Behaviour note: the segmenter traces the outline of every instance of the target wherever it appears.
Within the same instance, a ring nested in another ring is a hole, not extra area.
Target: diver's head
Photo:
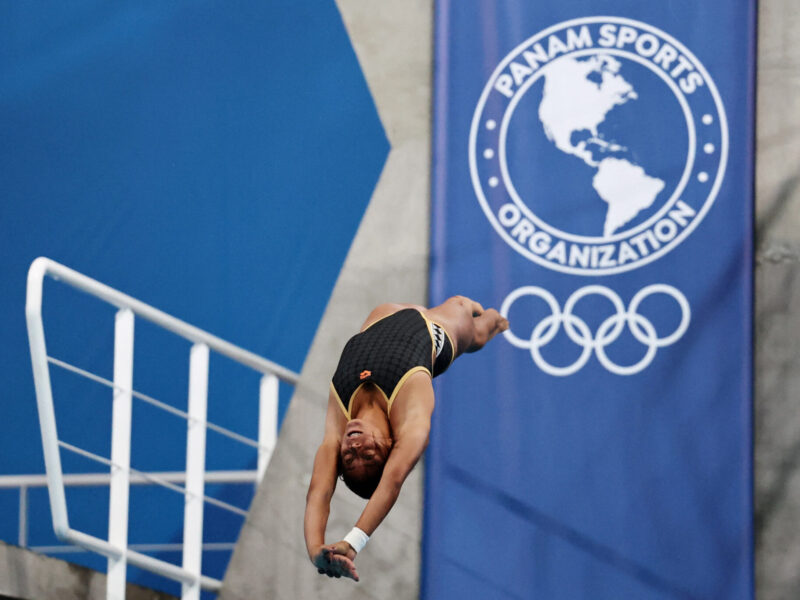
[[[362,498],[369,499],[377,487],[382,475],[384,467],[392,448],[392,439],[385,437],[382,431],[368,422],[357,419],[348,422],[341,442],[338,463],[338,473],[349,488]]]

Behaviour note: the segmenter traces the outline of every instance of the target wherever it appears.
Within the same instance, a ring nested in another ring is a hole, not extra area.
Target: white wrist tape
[[[361,551],[369,539],[369,536],[363,531],[357,527],[355,527],[342,539],[350,544],[357,553],[361,552]]]

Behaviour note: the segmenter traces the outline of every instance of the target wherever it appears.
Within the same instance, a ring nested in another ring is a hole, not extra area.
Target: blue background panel
[[[0,9],[0,165],[3,198],[0,204],[0,276],[5,283],[0,300],[0,365],[5,392],[0,408],[0,474],[42,473],[43,465],[23,310],[27,267],[36,256],[47,256],[212,333],[299,371],[345,256],[388,153],[388,143],[336,6],[329,0],[291,2],[75,2],[42,6],[7,2]],[[45,285],[44,317],[49,354],[110,379],[112,369],[113,309],[50,280]],[[186,408],[189,344],[139,320],[135,345],[134,388],[176,407]],[[109,455],[110,391],[65,372],[53,372],[59,431],[67,441]],[[258,376],[212,354],[209,389],[209,419],[250,437],[255,437]],[[134,411],[132,466],[145,469],[183,470],[185,426],[177,419],[137,402]],[[131,522],[148,524],[156,541],[137,528],[137,542],[180,541],[180,523],[172,529],[158,503],[141,502],[137,495]],[[254,468],[254,452],[208,433],[208,467],[214,469]],[[30,545],[53,544],[51,531],[32,524],[50,516],[34,501]],[[228,486],[213,492],[246,508],[253,493],[245,486]],[[102,470],[100,466],[63,454],[66,471]],[[74,524],[103,509],[91,504],[69,506]],[[241,518],[224,532],[208,530],[209,541],[235,541]],[[207,556],[204,561],[213,576],[221,577],[228,557]],[[2,539],[16,541],[15,518],[2,520]],[[16,515],[16,498],[3,493],[0,508],[5,515]],[[284,415],[292,388],[281,385],[280,414]]]

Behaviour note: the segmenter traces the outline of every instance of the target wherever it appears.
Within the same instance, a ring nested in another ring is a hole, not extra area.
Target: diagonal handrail
[[[276,363],[235,345],[153,307],[132,297],[50,259],[43,257],[39,257],[33,261],[29,270],[26,303],[26,315],[29,325],[31,321],[41,317],[43,278],[48,275],[88,294],[101,299],[121,309],[128,308],[136,315],[197,344],[206,344],[212,350],[264,374],[273,374],[283,381],[296,385],[299,379],[298,374]]]

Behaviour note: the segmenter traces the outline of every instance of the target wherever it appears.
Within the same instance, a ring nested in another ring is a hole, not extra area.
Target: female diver
[[[382,304],[371,312],[359,332],[346,343],[331,382],[324,436],[316,455],[307,497],[304,524],[305,540],[310,559],[321,575],[359,579],[353,560],[393,506],[407,476],[422,455],[428,443],[434,400],[432,378],[444,372],[458,355],[477,351],[496,335],[508,328],[508,322],[494,309],[484,309],[479,303],[462,296],[456,296],[431,309],[409,304]],[[328,545],[323,542],[331,500],[339,476],[353,492],[369,500],[354,528],[341,541]]]

